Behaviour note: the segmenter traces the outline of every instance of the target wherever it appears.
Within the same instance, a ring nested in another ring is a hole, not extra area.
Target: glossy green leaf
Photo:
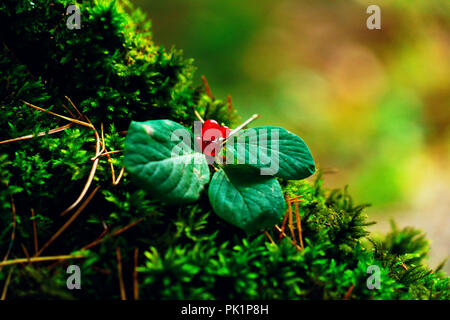
[[[124,162],[127,169],[137,181],[139,185],[153,196],[169,202],[177,203],[192,202],[198,199],[203,188],[210,178],[209,169],[204,155],[193,150],[191,146],[192,140],[192,134],[180,124],[169,120],[151,120],[144,122],[132,122],[128,131],[124,153]]]
[[[209,188],[209,196],[210,202],[216,214],[226,221],[244,230],[249,234],[271,227],[278,223],[285,210],[285,203],[280,185],[276,178],[259,175],[259,170],[251,167],[230,165],[216,172],[211,181]]]
[[[258,127],[245,130],[232,139],[231,141],[226,143],[226,155],[227,159],[234,159],[234,163],[239,164],[246,164],[261,169],[261,174],[266,175],[271,175],[290,180],[296,180],[303,179],[311,175],[315,172],[315,164],[309,148],[301,138],[281,127],[267,126],[265,127]]]

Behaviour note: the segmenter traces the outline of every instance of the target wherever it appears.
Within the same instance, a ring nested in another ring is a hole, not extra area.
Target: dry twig
[[[26,258],[22,258],[4,261],[0,263],[0,267],[11,265],[26,263],[29,263],[42,262],[60,260],[77,259],[84,258],[84,256],[82,255],[61,255],[57,256],[37,257]]]
[[[2,301],[6,299],[7,290],[10,282],[13,269],[11,268],[9,271],[7,278],[5,282],[5,284],[3,288],[2,294],[0,298]]]
[[[54,240],[60,236],[63,231],[67,229],[70,225],[79,215],[84,209],[92,199],[100,187],[101,186],[97,186],[93,191],[83,203],[77,210],[67,221],[44,245],[36,254],[35,257],[38,257]]]
[[[120,248],[118,247],[116,247],[117,266],[118,270],[118,276],[119,280],[120,292],[121,300],[126,300],[126,294],[125,289],[122,272],[122,265]]]
[[[302,236],[301,219],[301,217],[299,211],[298,202],[295,202],[295,210],[296,218],[297,228],[299,239],[300,246],[303,250],[304,248],[304,246]]]
[[[264,231],[264,233],[268,238],[271,243],[275,245],[276,245],[274,241],[270,235],[267,231]]]
[[[295,246],[297,250],[301,250],[301,249],[296,243],[295,244],[293,240],[288,237],[287,236],[281,229],[278,225],[275,225],[275,229],[281,234],[283,235],[281,236],[288,238],[291,243],[291,244]]]
[[[53,129],[52,129],[47,132],[41,132],[36,135],[34,135],[32,134],[16,138],[0,141],[0,144],[4,144],[13,142],[25,140],[34,138],[35,137],[39,137],[56,133],[61,132],[69,128],[74,124],[70,123],[69,124]]]
[[[17,222],[16,213],[16,208],[13,196],[11,194],[10,196],[11,201],[12,219],[12,230],[10,243],[7,251],[3,259],[3,261],[6,261],[12,249],[14,242],[15,238],[16,226]]]
[[[344,297],[344,300],[348,300],[355,286],[354,287],[353,283],[346,293]]]
[[[141,218],[120,229],[114,232],[111,236],[112,237],[114,237],[124,232],[133,227],[145,219],[143,218]],[[81,250],[87,250],[101,243],[105,240],[107,239],[104,235],[106,234],[102,233],[103,235],[100,236],[95,240],[89,244],[83,247]]]
[[[134,291],[133,289],[134,296],[134,300],[138,300],[139,299],[139,295],[138,276],[138,269],[137,271],[138,265],[138,254],[139,250],[140,249],[136,248],[134,250],[134,264],[133,277],[133,281],[134,287],[133,285]]]

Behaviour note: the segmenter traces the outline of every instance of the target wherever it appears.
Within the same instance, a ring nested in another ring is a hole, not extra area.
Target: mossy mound
[[[103,126],[105,146],[108,151],[123,150],[124,134],[131,120],[168,119],[192,127],[194,106],[199,112],[228,125],[235,125],[236,114],[226,103],[209,95],[203,85],[193,85],[193,60],[186,60],[180,51],[162,49],[152,42],[148,21],[139,10],[111,1],[86,2],[81,7],[82,29],[69,30],[66,26],[66,9],[73,1],[52,1],[0,0],[1,45],[0,50],[0,141],[21,137],[18,141],[0,143],[0,252],[5,261],[36,256],[47,257],[82,253],[83,258],[44,262],[26,262],[0,267],[0,285],[7,284],[7,298],[118,299],[121,295],[118,277],[118,255],[119,251],[126,297],[133,297],[135,260],[138,264],[139,298],[144,299],[443,299],[449,299],[449,278],[438,270],[429,270],[424,263],[428,250],[428,243],[419,231],[413,229],[395,230],[382,239],[369,241],[364,206],[355,205],[345,190],[326,191],[319,176],[314,183],[282,181],[283,191],[290,196],[303,195],[300,205],[304,249],[299,250],[286,239],[280,240],[277,230],[269,231],[276,245],[270,243],[265,234],[248,237],[240,230],[224,222],[213,213],[206,195],[195,204],[182,206],[167,205],[140,190],[125,173],[117,186],[113,183],[111,167],[117,179],[123,165],[121,152],[99,157],[93,181],[78,206],[65,215],[60,214],[80,196],[92,169],[98,146],[96,134],[92,128],[70,122],[29,106],[24,101],[67,117],[82,119],[64,96],[69,97],[100,134]],[[66,267],[70,264],[79,264],[82,274],[82,290],[68,290]],[[379,267],[381,288],[372,290],[367,287],[368,269],[372,264]],[[67,228],[60,229],[73,215],[80,213]]]

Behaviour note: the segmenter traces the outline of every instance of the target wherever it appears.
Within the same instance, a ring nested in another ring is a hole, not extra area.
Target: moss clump
[[[24,101],[69,117],[77,117],[77,113],[64,97],[68,96],[99,131],[103,123],[105,144],[108,151],[123,150],[124,132],[131,120],[170,119],[190,127],[194,119],[193,108],[231,126],[236,115],[225,103],[208,95],[203,86],[194,87],[192,61],[184,59],[180,51],[162,49],[152,42],[149,24],[142,13],[126,4],[106,1],[86,2],[81,6],[82,27],[79,31],[66,29],[66,8],[72,1],[50,1],[0,0],[1,45],[0,50],[0,141],[45,132],[52,134],[0,144],[0,254],[8,260],[35,255],[34,224],[36,228],[40,256],[68,255],[83,250],[84,259],[77,259],[5,266],[0,269],[0,281],[2,285],[10,279],[7,298],[68,298],[115,299],[120,297],[116,248],[120,249],[126,295],[132,297],[134,256],[138,252],[140,298],[146,299],[217,299],[221,298],[270,299],[341,299],[345,297],[360,299],[449,299],[449,279],[439,271],[431,271],[424,264],[429,245],[418,231],[412,229],[394,230],[383,239],[368,241],[363,206],[354,205],[346,191],[325,191],[319,178],[314,182],[283,182],[285,194],[304,196],[300,205],[305,250],[299,251],[286,239],[271,245],[264,235],[248,236],[213,215],[206,195],[195,204],[184,206],[169,206],[146,194],[129,180],[126,171],[118,186],[112,183],[110,161],[117,177],[122,165],[121,152],[100,158],[94,180],[84,199],[99,188],[80,215],[53,241],[49,241],[76,210],[62,217],[60,213],[78,198],[90,173],[96,151],[96,136],[91,128],[75,125],[55,133],[50,130],[67,125],[67,121],[28,107]],[[66,267],[70,264],[79,264],[82,272],[82,289],[69,291],[66,287]],[[379,265],[381,285],[380,290],[369,290],[366,284],[369,265]],[[278,239],[277,231],[272,231],[272,238]]]

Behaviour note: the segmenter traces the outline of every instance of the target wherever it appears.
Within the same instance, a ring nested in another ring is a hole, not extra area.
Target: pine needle
[[[71,205],[60,214],[62,216],[66,215],[69,212],[77,206],[82,200],[86,194],[95,176],[96,171],[98,166],[99,158],[96,158],[93,163],[88,179],[86,182],[85,186],[79,196],[72,205]],[[96,138],[96,154],[98,154],[100,150],[100,138],[97,131],[93,128]]]
[[[282,239],[285,235],[284,231],[285,231],[286,224],[288,216],[288,210],[286,210],[283,220],[280,234],[279,239]]]
[[[112,154],[120,153],[124,151],[122,150],[112,150],[114,151],[105,152],[99,155],[99,157],[102,156],[106,156]]]
[[[78,114],[79,116],[83,118],[83,115],[78,109],[68,96],[66,96],[64,97],[68,100],[71,105],[75,110]]]
[[[293,240],[288,237],[287,236],[281,229],[279,226],[275,225],[275,229],[281,234],[283,235],[281,236],[288,238],[291,243],[291,244],[295,246],[298,251],[302,249],[295,243],[294,242]]]
[[[24,253],[27,259],[28,264],[31,265],[30,259],[30,255],[29,255],[28,251],[23,243],[21,243],[21,246]]]
[[[144,220],[144,218],[139,218],[139,219],[120,229],[111,234],[112,238],[113,237],[117,236],[133,227]],[[81,250],[87,250],[101,243],[107,239],[108,238],[103,235],[105,235],[104,231],[98,238],[89,244],[83,247]]]
[[[127,300],[126,297],[125,287],[124,284],[122,272],[122,265],[120,248],[118,247],[116,247],[117,266],[118,270],[118,276],[119,280],[120,292],[121,300]]]
[[[354,287],[353,283],[346,293],[344,297],[344,300],[348,300],[355,286]]]
[[[289,228],[293,242],[297,245],[297,243],[294,231],[293,216],[292,210],[292,206],[290,201],[288,201],[288,212],[289,224]]]
[[[38,242],[37,229],[37,225],[35,217],[35,213],[33,208],[31,208],[32,221],[33,227],[33,234],[34,244],[35,254],[37,254],[38,250]]]
[[[5,284],[3,288],[2,294],[0,298],[0,300],[4,301],[6,299],[7,289],[8,289],[11,278],[12,273],[13,269],[11,268],[8,274]]]
[[[89,203],[92,199],[98,190],[99,190],[100,186],[97,186],[93,191],[83,203],[77,210],[67,221],[47,242],[36,254],[35,257],[37,257],[57,238],[62,234],[79,215]]]
[[[296,218],[297,228],[299,239],[300,246],[303,250],[304,248],[304,246],[302,238],[301,218],[299,211],[298,202],[295,202],[295,210]]]
[[[101,123],[101,142],[102,148],[99,152],[99,150],[96,151],[96,155],[92,158],[90,159],[94,161],[95,160],[99,157],[104,153],[106,149],[104,135],[103,123]],[[97,134],[98,136],[98,133]]]
[[[84,258],[84,256],[82,255],[61,255],[57,256],[37,257],[26,258],[22,258],[4,261],[0,263],[0,267],[11,265],[26,263],[30,262],[28,263],[42,262],[60,260],[77,259]]]
[[[270,235],[267,231],[264,231],[264,233],[272,244],[276,245],[276,244]]]
[[[16,227],[17,223],[16,212],[16,208],[13,196],[11,194],[10,196],[11,203],[12,219],[12,230],[10,243],[7,251],[3,259],[3,261],[6,261],[12,249],[14,243],[15,237]]]
[[[205,122],[204,120],[195,108],[194,109],[194,113],[198,120],[203,124]]]
[[[133,277],[133,281],[134,287],[133,285],[134,300],[139,300],[139,294],[138,275],[138,269],[137,271],[138,265],[138,254],[139,250],[140,249],[136,248],[134,250],[134,264]]]
[[[69,128],[73,125],[73,123],[69,123],[69,124],[53,129],[52,129],[47,132],[41,132],[36,135],[31,134],[16,138],[0,141],[0,144],[4,144],[13,142],[25,140],[52,134],[56,133],[61,132]]]
[[[58,114],[48,110],[34,105],[25,101],[21,100],[21,102],[22,102],[28,106],[40,111],[42,111],[71,122],[79,124],[87,127],[92,128],[92,124],[87,123],[83,121],[61,115]]]
[[[121,171],[119,173],[119,177],[118,175],[117,180],[114,181],[114,175],[113,178],[113,184],[114,186],[118,185],[124,173],[125,169],[125,167],[122,167]]]

